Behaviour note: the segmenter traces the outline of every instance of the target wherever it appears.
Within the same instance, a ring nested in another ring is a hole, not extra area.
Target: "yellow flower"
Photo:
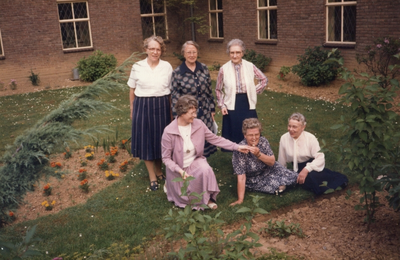
[[[54,205],[56,204],[56,201],[54,199],[51,204]]]
[[[62,179],[66,177],[65,176],[64,174],[62,175],[61,176]]]
[[[116,177],[120,177],[119,176],[118,172],[117,174],[115,174]]]
[[[49,202],[45,201],[44,202],[43,201],[41,205],[44,206],[46,206],[44,205],[48,203]]]
[[[49,207],[49,205],[47,201],[46,202],[45,207]]]
[[[106,171],[105,174],[106,178],[107,177],[110,175],[108,171]]]

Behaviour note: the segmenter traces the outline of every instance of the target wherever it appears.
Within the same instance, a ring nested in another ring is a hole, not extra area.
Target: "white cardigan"
[[[236,92],[236,73],[232,61],[229,61],[222,66],[223,70],[224,76],[223,82],[225,95],[224,96],[224,104],[228,110],[234,110],[235,106]],[[254,83],[254,76],[255,76],[253,67],[254,65],[252,63],[242,59],[242,63],[244,75],[243,76],[245,80],[247,95],[250,107],[251,110],[256,109],[257,98],[256,87]]]

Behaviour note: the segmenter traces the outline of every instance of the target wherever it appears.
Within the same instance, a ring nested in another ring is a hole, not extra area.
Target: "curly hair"
[[[307,124],[306,119],[301,113],[296,113],[298,112],[294,113],[288,118],[288,123],[291,120],[295,120],[301,123],[303,124],[301,125],[305,125]]]
[[[198,103],[194,96],[188,95],[184,95],[180,97],[179,98],[177,102],[174,107],[176,112],[178,116],[180,116],[186,113],[191,109],[193,108],[197,109],[198,107]]]
[[[162,37],[153,35],[147,38],[143,41],[143,50],[146,51],[146,48],[147,50],[149,44],[151,41],[155,41],[159,43],[160,45],[161,51],[161,55],[165,53],[166,51],[166,45],[163,40]]]
[[[258,128],[261,135],[262,127],[262,126],[260,122],[257,118],[248,118],[243,121],[242,127],[242,131],[243,135],[246,135],[247,130],[250,129]]]

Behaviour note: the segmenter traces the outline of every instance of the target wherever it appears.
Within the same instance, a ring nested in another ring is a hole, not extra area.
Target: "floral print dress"
[[[287,169],[277,162],[273,166],[269,166],[261,161],[254,155],[250,153],[246,154],[234,150],[232,159],[234,174],[239,175],[246,174],[246,190],[250,191],[268,193],[274,194],[281,185],[291,185],[296,183],[297,179],[298,173]],[[264,155],[272,156],[273,152],[266,137],[261,137],[257,146]],[[238,144],[241,145],[247,145],[246,138]]]
[[[172,111],[175,118],[176,114],[174,107],[181,95],[191,95],[195,97],[198,102],[197,118],[203,121],[206,126],[212,131],[213,121],[211,113],[215,111],[215,102],[211,87],[211,78],[207,66],[196,61],[196,67],[194,72],[189,69],[184,62],[173,71],[171,83],[172,89],[171,98],[172,96]],[[206,141],[204,149],[204,156],[207,157],[218,150],[216,147],[207,142]]]

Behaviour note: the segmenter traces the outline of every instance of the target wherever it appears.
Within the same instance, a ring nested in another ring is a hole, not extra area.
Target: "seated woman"
[[[187,190],[188,194],[195,192],[199,194],[204,192],[201,202],[197,203],[193,208],[202,209],[200,205],[204,204],[213,209],[217,209],[216,198],[219,190],[217,181],[213,171],[203,154],[205,141],[228,150],[238,150],[242,152],[248,152],[250,147],[243,145],[239,145],[212,133],[202,121],[196,118],[196,114],[198,106],[197,100],[193,96],[187,95],[182,95],[175,104],[175,110],[177,114],[176,119],[165,128],[162,138],[162,159],[166,167],[166,179],[167,197],[169,201],[174,202],[177,207],[184,207],[189,204],[189,198],[181,196],[181,192],[182,182],[173,182],[172,180],[178,177],[185,179],[189,176],[193,176],[195,180],[191,181]]]
[[[250,118],[243,121],[242,131],[245,139],[238,144],[243,145],[247,145],[251,146],[250,153],[244,154],[233,152],[232,161],[234,172],[237,176],[238,184],[237,183],[238,200],[230,204],[231,206],[242,203],[245,195],[245,190],[268,193],[274,194],[274,193],[278,194],[286,189],[286,185],[291,185],[296,183],[298,173],[287,169],[275,161],[275,157],[267,139],[261,135],[262,126],[258,119],[254,118]]]
[[[293,170],[299,173],[297,180],[297,182],[307,189],[312,191],[318,195],[323,193],[330,188],[335,189],[340,186],[345,187],[348,182],[348,178],[342,174],[325,168],[325,162],[324,153],[320,152],[320,147],[317,138],[312,134],[304,130],[306,126],[306,119],[301,113],[293,113],[288,120],[288,132],[281,136],[279,148],[279,155],[278,159],[279,163],[286,167],[287,162],[293,162]],[[325,181],[327,182],[327,186],[320,186]]]

